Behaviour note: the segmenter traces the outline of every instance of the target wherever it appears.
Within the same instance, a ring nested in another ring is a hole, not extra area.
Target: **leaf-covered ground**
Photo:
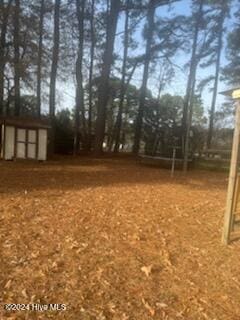
[[[221,233],[226,192],[227,178],[226,174],[200,171],[190,171],[186,178],[179,172],[172,180],[168,170],[143,166],[130,159],[91,159],[83,158],[73,159],[69,157],[45,163],[27,162],[0,162],[0,239],[1,243],[0,262],[0,296],[1,302],[0,319],[45,319],[104,320],[187,319],[236,320],[240,318],[240,241],[234,241],[228,248],[221,245]],[[33,312],[26,311],[12,312],[3,310],[3,303],[37,303],[41,304],[58,303],[67,305],[67,310],[60,312]]]

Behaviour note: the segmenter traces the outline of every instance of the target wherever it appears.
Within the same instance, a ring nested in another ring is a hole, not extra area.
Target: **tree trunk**
[[[113,58],[113,52],[115,36],[117,24],[121,1],[119,0],[111,0],[111,6],[107,24],[107,37],[106,46],[103,59],[103,65],[99,87],[98,92],[97,118],[96,122],[95,139],[95,153],[97,154],[102,153],[102,147],[105,135],[106,108],[108,99],[108,92],[109,78],[111,66]]]
[[[42,64],[42,56],[43,48],[42,44],[43,40],[43,27],[44,9],[44,0],[41,0],[40,12],[39,31],[39,38],[38,49],[37,68],[37,115],[40,119],[41,115],[41,82]]]
[[[199,4],[198,15],[196,21],[193,41],[191,61],[190,62],[190,69],[187,86],[185,99],[184,104],[183,112],[182,125],[183,149],[184,147],[183,154],[183,171],[186,173],[188,166],[189,141],[189,136],[191,127],[193,107],[194,95],[195,91],[196,71],[198,63],[197,58],[197,48],[199,31],[202,18],[203,14],[203,6],[204,0],[201,0]]]
[[[7,116],[10,115],[10,104],[13,99],[14,86],[11,87],[11,82],[9,78],[7,77],[6,76],[7,86],[7,97],[5,111]]]
[[[4,72],[6,60],[5,54],[6,38],[7,27],[9,14],[10,9],[12,2],[12,0],[9,0],[6,8],[2,9],[3,14],[2,19],[2,25],[0,39],[0,115],[2,115],[4,111]],[[3,2],[1,5],[4,6]]]
[[[186,130],[188,117],[189,102],[191,98],[191,93],[192,85],[194,81],[194,76],[196,72],[197,63],[196,62],[197,45],[199,32],[201,19],[202,19],[203,11],[202,12],[203,6],[203,0],[201,0],[199,6],[198,12],[198,16],[195,25],[194,35],[193,39],[192,52],[190,64],[190,69],[189,73],[187,86],[186,93],[183,110],[182,124],[183,130],[186,134]]]
[[[164,85],[164,79],[165,73],[163,69],[163,67],[161,64],[160,68],[159,81],[158,94],[157,99],[159,103],[161,96],[161,95]]]
[[[128,31],[129,19],[129,12],[127,9],[126,11],[125,25],[124,34],[124,51],[123,58],[122,71],[122,75],[120,91],[120,95],[119,108],[116,123],[116,127],[114,131],[115,138],[115,142],[114,151],[116,154],[119,150],[120,138],[121,129],[122,125],[122,116],[124,100],[126,89],[125,83],[126,73],[126,69],[128,53],[128,45],[129,39],[128,35],[129,29]],[[126,5],[128,6],[130,1],[128,0],[127,0]]]
[[[89,77],[89,101],[88,120],[88,148],[89,152],[91,150],[92,138],[92,106],[92,88],[93,70],[94,62],[95,42],[95,31],[94,22],[95,4],[95,0],[92,0],[91,7],[90,27],[91,31],[91,41],[90,58]]]
[[[86,138],[86,123],[85,119],[84,98],[83,82],[82,69],[83,52],[84,30],[84,16],[85,0],[76,0],[76,8],[78,24],[78,55],[76,63],[76,79],[77,83],[76,94],[75,119],[75,129],[74,148],[74,152],[75,156],[78,153],[80,145],[80,114],[81,112],[82,128],[82,138],[85,142]]]
[[[20,0],[15,0],[14,17],[14,86],[15,90],[14,95],[15,93],[14,100],[14,114],[15,116],[19,116],[21,111],[20,100],[20,59],[19,38],[19,27],[20,27],[19,23],[20,7]]]
[[[51,119],[54,119],[55,115],[55,97],[56,85],[57,69],[58,65],[59,47],[59,26],[60,6],[61,0],[55,0],[54,24],[54,40],[52,56],[51,74],[50,77],[50,88],[49,107],[49,111]]]
[[[124,90],[124,98],[125,98],[126,93],[133,76],[133,75],[138,64],[138,63],[137,59],[134,64],[126,82],[125,81]],[[119,147],[116,151],[117,146],[115,145],[117,144],[116,137],[117,123],[119,115],[119,110],[121,113],[121,119],[122,117],[122,114],[123,108],[121,112],[119,108],[117,118],[115,124],[114,123],[113,134],[111,140],[111,144],[113,145],[115,139],[114,152],[116,152],[117,154]],[[120,132],[121,134],[122,123],[122,119],[121,120]],[[120,136],[119,138],[119,144],[120,146]],[[123,100],[124,103],[124,99],[123,98]]]
[[[51,123],[52,129],[51,127],[50,140],[50,153],[52,154],[54,153],[55,137],[55,122],[54,124],[55,116],[55,107],[56,89],[56,85],[57,69],[58,65],[59,49],[59,30],[60,10],[60,6],[61,0],[55,0],[54,22],[54,39],[52,57],[51,73],[50,78],[50,84],[49,105],[49,111]]]
[[[138,154],[140,146],[141,136],[143,117],[144,113],[145,101],[147,87],[150,58],[152,40],[153,36],[154,24],[154,18],[155,10],[154,1],[150,0],[148,8],[147,18],[148,24],[146,48],[145,54],[145,58],[143,76],[142,85],[140,91],[139,105],[138,112],[136,120],[135,133],[134,139],[133,152],[134,154]]]
[[[226,13],[225,9],[226,9],[224,5],[223,5],[220,19],[220,23],[219,28],[220,26],[218,37],[217,56],[216,66],[214,84],[212,100],[211,107],[209,125],[209,127],[207,139],[207,149],[211,148],[212,139],[213,133],[213,127],[215,110],[218,88],[219,75],[220,69],[221,55],[223,44],[223,38],[224,22]]]
[[[194,78],[192,85],[190,96],[189,110],[188,115],[186,131],[186,135],[184,149],[183,169],[184,173],[186,173],[188,168],[188,159],[189,149],[190,139],[190,135],[192,120],[193,111],[194,103],[194,97],[195,97],[194,93],[195,91],[196,75],[195,73]]]

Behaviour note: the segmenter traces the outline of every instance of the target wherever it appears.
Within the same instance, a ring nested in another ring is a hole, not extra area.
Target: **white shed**
[[[21,159],[32,159],[39,160],[43,161],[47,159],[48,130],[50,127],[48,122],[40,119],[30,118],[5,117],[0,119],[0,124],[1,128],[0,132],[1,142],[0,148],[1,150],[1,158],[6,160]]]

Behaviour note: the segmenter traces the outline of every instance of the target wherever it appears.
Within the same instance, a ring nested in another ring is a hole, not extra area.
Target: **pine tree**
[[[238,4],[237,9],[235,13],[235,21],[233,30],[228,34],[227,49],[227,58],[229,62],[223,71],[223,77],[225,81],[233,86],[239,86],[240,82],[240,62],[239,64],[240,58],[240,40],[239,42],[240,36],[240,4]]]
[[[6,6],[4,6],[4,2],[1,3],[2,19],[1,29],[0,38],[0,115],[2,115],[4,111],[4,76],[6,61],[6,42],[7,26],[9,18],[10,10],[12,4],[12,0],[8,0],[8,2]]]
[[[175,39],[175,45],[171,40],[172,38],[173,30],[175,30],[175,25],[176,21],[172,20],[173,26],[169,23],[163,23],[163,26],[160,25],[159,20],[157,24],[154,18],[155,12],[158,7],[176,2],[175,0],[158,1],[156,0],[149,0],[147,7],[147,23],[145,36],[146,38],[146,45],[144,58],[144,62],[142,83],[140,91],[139,104],[138,111],[135,124],[135,129],[133,149],[132,150],[134,154],[138,154],[139,151],[142,131],[142,124],[145,106],[145,98],[147,89],[147,85],[149,76],[149,66],[151,61],[158,58],[160,52],[165,57],[169,56],[170,57],[174,54],[179,43],[177,39]],[[154,44],[154,32],[155,30],[160,39],[160,42]]]
[[[214,80],[213,93],[211,105],[209,124],[208,134],[207,139],[207,149],[211,148],[213,134],[214,124],[215,109],[218,90],[218,86],[220,70],[221,56],[222,51],[223,47],[223,43],[224,23],[225,19],[228,13],[229,9],[228,4],[227,6],[226,1],[222,0],[220,4],[220,11],[219,16],[217,16],[216,35],[216,39],[217,45],[216,43],[215,65],[216,66]]]
[[[82,72],[83,56],[84,31],[84,16],[85,4],[85,0],[76,0],[76,8],[78,24],[78,51],[76,65],[76,78],[77,82],[76,93],[75,119],[75,129],[74,150],[74,154],[77,154],[79,150],[80,136],[80,131],[79,133],[80,125],[80,114],[81,112],[82,126],[82,137],[86,142],[86,125],[85,114],[84,101],[83,78]]]
[[[188,125],[188,120],[189,104],[191,97],[191,93],[193,90],[193,83],[195,82],[197,63],[197,49],[199,33],[201,26],[203,14],[203,8],[204,0],[200,0],[197,12],[194,17],[195,21],[193,40],[191,56],[190,63],[190,67],[187,85],[186,92],[185,100],[183,110],[182,124],[183,130],[186,134],[187,123]]]
[[[133,154],[138,154],[140,146],[141,135],[143,116],[144,112],[144,108],[148,78],[148,72],[149,68],[150,60],[151,47],[153,39],[154,23],[154,16],[156,8],[155,3],[155,1],[151,0],[149,0],[148,6],[147,17],[146,47],[145,52],[144,68],[141,88],[140,91],[139,105],[137,117],[136,119],[135,130],[133,149]]]
[[[14,112],[15,116],[19,116],[20,114],[21,109],[20,102],[20,53],[19,32],[20,28],[19,22],[20,18],[20,0],[15,0],[14,17],[14,101],[15,103],[14,108]]]
[[[89,102],[88,117],[88,148],[89,152],[91,150],[92,138],[92,119],[93,99],[92,82],[93,76],[94,58],[96,42],[95,29],[94,23],[95,7],[95,0],[91,1],[90,21],[90,42],[91,40],[90,49],[90,57],[89,76],[89,99],[88,104]]]
[[[207,13],[209,12],[204,10],[205,0],[200,0],[200,2],[194,2],[193,10],[197,5],[197,10],[195,14],[193,14],[194,22],[194,29],[192,50],[190,62],[190,68],[183,111],[182,127],[183,141],[183,152],[184,156],[183,163],[183,171],[186,172],[188,167],[189,146],[190,140],[190,132],[192,123],[192,119],[195,95],[196,79],[197,68],[201,60],[209,56],[212,52],[211,44],[213,41],[213,36],[211,32],[209,36],[209,23],[211,19]]]
[[[50,84],[49,105],[49,112],[51,120],[53,121],[55,116],[55,108],[56,88],[56,84],[57,72],[59,53],[59,36],[60,38],[59,31],[60,10],[60,8],[61,0],[55,0],[54,22],[54,39],[52,55],[51,75],[50,76]]]
[[[41,94],[42,74],[42,65],[43,45],[43,23],[45,8],[45,1],[43,0],[41,0],[40,11],[39,30],[39,36],[38,49],[37,68],[37,114],[39,118],[41,115]]]
[[[103,60],[103,65],[101,75],[101,79],[98,92],[97,118],[96,122],[95,137],[95,147],[94,149],[97,154],[101,153],[105,134],[105,130],[106,110],[108,99],[108,94],[109,76],[113,58],[113,52],[115,36],[117,24],[121,1],[119,0],[111,0],[111,5],[109,14],[107,20],[107,33],[105,50]]]
[[[54,35],[53,39],[54,43],[53,42],[52,61],[50,79],[50,83],[49,104],[49,113],[51,121],[51,126],[52,126],[50,134],[50,144],[49,149],[50,153],[54,154],[55,138],[55,122],[54,124],[55,117],[55,113],[56,105],[55,107],[56,91],[56,86],[57,72],[59,56],[59,43],[60,33],[59,29],[60,17],[60,8],[61,0],[55,0],[54,19]]]
[[[126,1],[126,6],[127,8],[125,12],[125,17],[124,38],[124,49],[123,58],[122,69],[121,71],[122,75],[120,93],[118,114],[117,117],[114,130],[115,140],[114,153],[118,152],[119,148],[120,140],[120,136],[122,124],[122,119],[123,107],[125,95],[126,88],[125,85],[126,72],[127,64],[128,53],[129,39],[129,11],[128,7],[130,2],[129,0]]]

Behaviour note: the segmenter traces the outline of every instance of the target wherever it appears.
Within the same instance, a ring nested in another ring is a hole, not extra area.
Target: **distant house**
[[[43,161],[47,159],[47,152],[48,130],[50,127],[47,121],[39,119],[34,118],[8,117],[0,118],[0,139],[1,143],[0,148],[1,154],[1,158],[6,160],[21,159],[32,159],[39,160]]]

